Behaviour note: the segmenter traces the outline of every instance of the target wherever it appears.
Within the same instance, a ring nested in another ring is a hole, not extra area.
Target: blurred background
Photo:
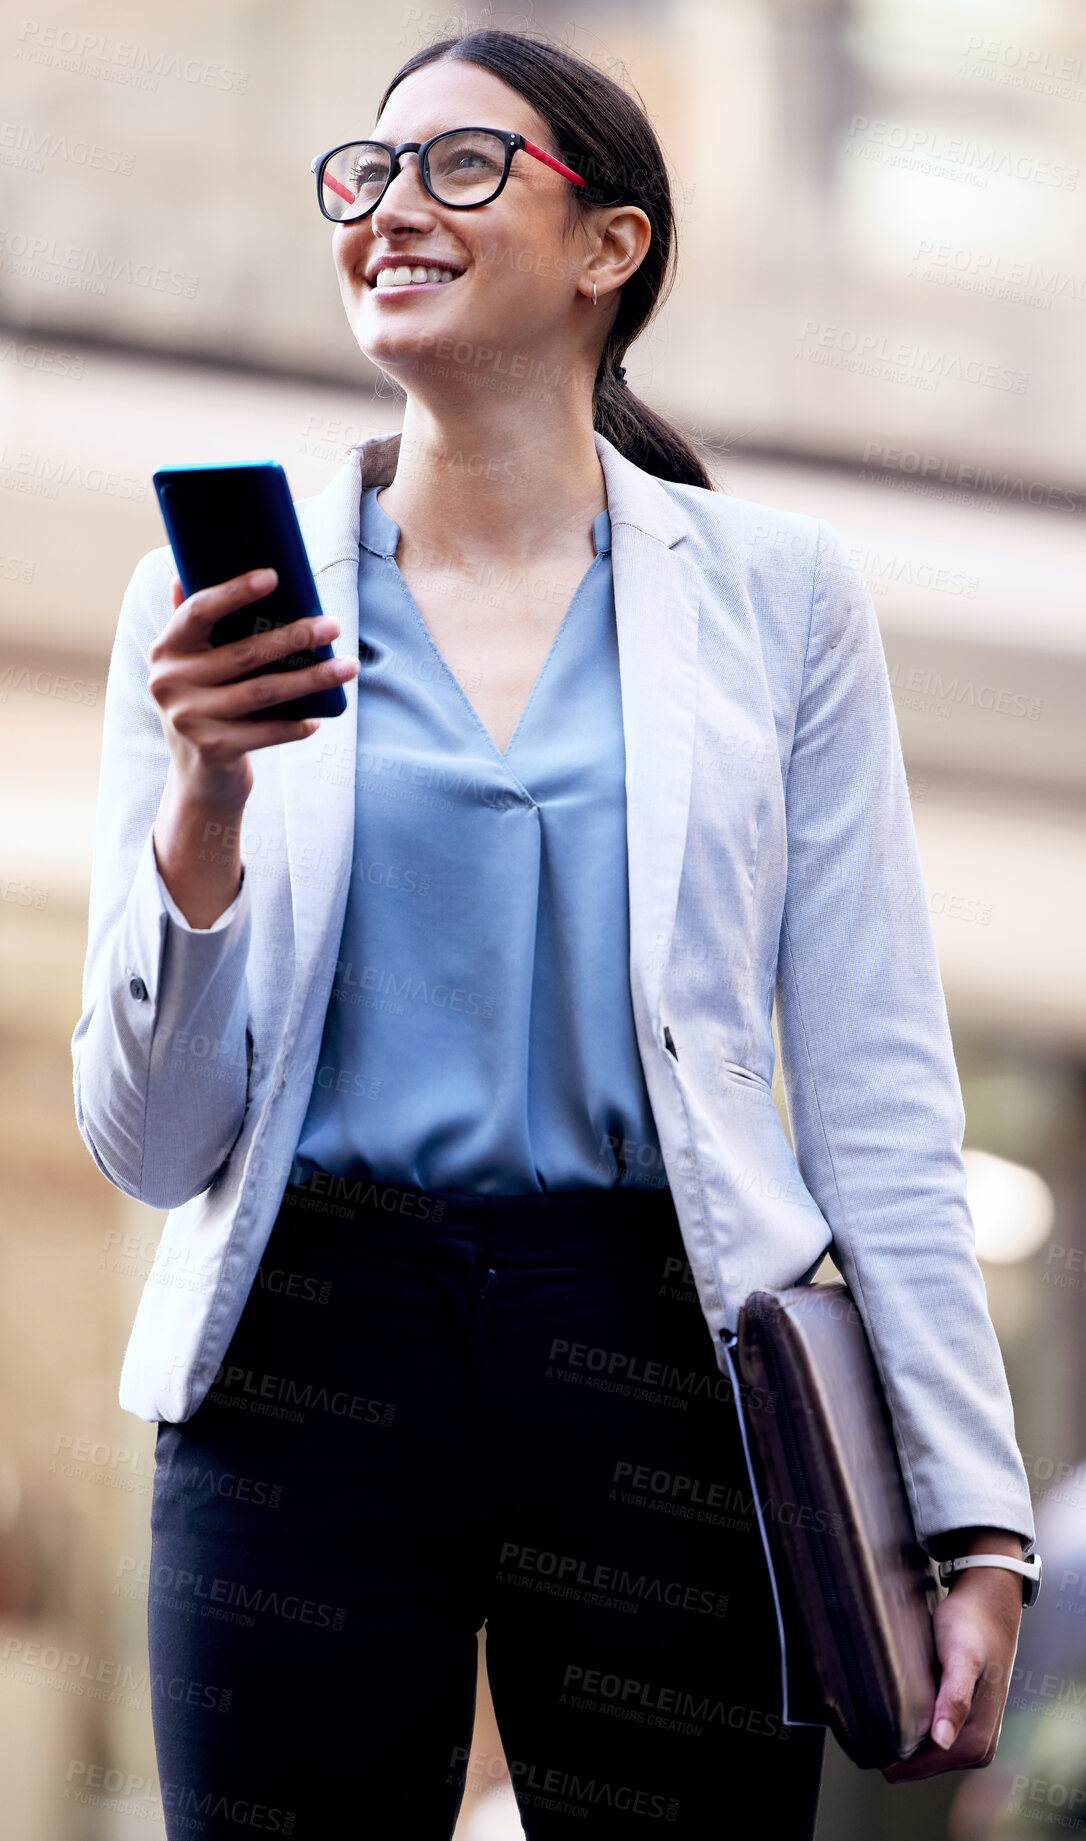
[[[269,457],[284,464],[296,499],[322,489],[357,440],[399,426],[399,395],[359,354],[344,319],[309,164],[312,154],[370,128],[384,83],[419,45],[482,23],[535,26],[638,90],[668,152],[680,207],[679,278],[657,326],[628,355],[630,385],[702,439],[723,491],[830,519],[868,579],[881,623],[966,1106],[971,1195],[990,1303],[1012,1382],[1020,1442],[1049,1544],[1044,1623],[1029,1614],[995,1768],[895,1790],[828,1749],[820,1841],[972,1840],[1086,1826],[1086,1200],[1086,466],[1086,19],[1079,0],[632,0],[478,14],[387,0],[299,8],[276,0],[60,8],[0,24],[0,1060],[0,1827],[18,1841],[113,1841],[162,1835],[149,1710],[144,1621],[154,1429],[116,1404],[122,1351],[164,1216],[118,1194],[96,1170],[73,1122],[70,1040],[78,1015],[104,682],[122,593],[139,556],[165,541],[149,480],[157,464]],[[479,1730],[457,1841],[520,1834],[489,1709],[482,1643]]]

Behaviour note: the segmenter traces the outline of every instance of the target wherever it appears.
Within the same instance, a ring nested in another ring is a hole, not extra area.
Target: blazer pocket
[[[254,1053],[254,1038],[247,1020],[245,1033],[246,1041],[246,1086],[244,1112],[243,1117],[247,1115],[250,1108],[252,1095],[252,1076]]]
[[[760,1075],[739,1064],[728,1061],[722,1061],[721,1068],[723,1075],[729,1080],[749,1091],[763,1094],[772,1100],[771,1084]]]

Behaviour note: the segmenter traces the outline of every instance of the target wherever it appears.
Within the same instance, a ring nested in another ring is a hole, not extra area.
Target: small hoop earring
[[[593,301],[592,303],[594,307],[598,304],[597,299],[597,286],[595,282],[593,284]]]

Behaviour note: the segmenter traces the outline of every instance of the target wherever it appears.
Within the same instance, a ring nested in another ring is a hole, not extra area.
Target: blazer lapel
[[[598,432],[594,438],[605,477],[612,530],[612,564],[625,743],[631,980],[634,998],[643,997],[649,1029],[655,1024],[677,906],[691,792],[696,708],[699,598],[697,574],[685,552],[686,520],[661,482],[626,459]]]
[[[663,484],[625,458],[605,437],[594,435],[604,477],[612,531],[612,564],[625,743],[631,975],[635,999],[642,998],[650,1026],[655,1020],[676,910],[691,790],[696,702],[699,595],[696,574],[685,552],[686,518]],[[308,744],[279,748],[294,934],[296,995],[303,1002],[318,958],[337,955],[352,864],[357,726],[357,678],[344,685],[348,707]],[[390,483],[395,471],[401,436],[397,433],[362,442],[322,493],[298,503],[297,510],[323,610],[340,623],[336,652],[353,657],[358,649],[357,578],[360,498],[363,488]],[[322,778],[314,748],[327,729],[343,740],[336,773]],[[339,866],[334,876],[306,871],[304,852],[320,840],[322,862]]]
[[[307,998],[317,963],[338,954],[353,859],[357,734],[357,676],[344,685],[347,706],[341,716],[325,720],[309,742],[277,748],[282,780],[285,835],[294,936],[295,997],[302,1003]],[[339,656],[357,656],[359,637],[357,581],[361,490],[365,487],[392,481],[399,442],[399,435],[370,439],[354,450],[326,488],[316,496],[298,502],[296,508],[323,612],[337,620],[340,630],[333,647]],[[321,739],[333,739],[337,749],[335,772],[322,774]],[[319,861],[315,870],[305,857],[319,842]],[[335,864],[335,874],[328,874],[327,864]]]

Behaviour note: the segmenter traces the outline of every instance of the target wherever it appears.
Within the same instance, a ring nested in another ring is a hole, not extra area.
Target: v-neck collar
[[[361,493],[359,543],[376,556],[394,560],[401,534],[399,525],[378,501],[378,493],[384,489],[384,483],[372,486],[363,486]],[[595,555],[610,551],[612,543],[610,513],[606,507],[592,521],[591,532]]]
[[[399,525],[377,501],[381,485],[362,488],[360,507],[359,547],[391,564],[419,628],[431,647],[449,681],[454,685],[475,724],[485,737],[498,760],[508,767],[508,758],[518,738],[577,602],[598,558],[611,550],[611,515],[606,507],[597,514],[590,527],[595,556],[575,587],[561,621],[504,750],[500,749],[442,652],[395,560],[401,534]]]

